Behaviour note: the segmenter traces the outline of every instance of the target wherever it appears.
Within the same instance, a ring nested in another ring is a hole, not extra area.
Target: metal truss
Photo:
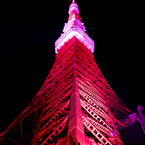
[[[98,130],[97,130],[95,126],[83,116],[83,123],[88,130],[99,140],[102,144],[108,145],[112,145],[112,143]]]
[[[49,139],[52,140],[52,135],[53,137],[57,135],[63,130],[68,119],[68,117],[66,117],[56,128],[43,142],[41,145],[47,144],[47,140]]]
[[[93,145],[103,144],[104,145],[121,145],[123,144],[120,139],[119,132],[118,134],[116,123],[121,126],[125,125],[119,121],[121,120],[120,116],[124,116],[129,113],[128,109],[116,95],[110,87],[106,81],[98,67],[90,50],[80,41],[75,37],[73,37],[66,42],[59,50],[59,52],[56,56],[56,59],[47,77],[42,86],[36,95],[17,118],[0,134],[0,144],[5,145],[44,145],[48,144],[59,145],[67,144],[69,145],[75,143],[82,145],[86,144]],[[90,137],[84,130],[89,131],[93,137]]]

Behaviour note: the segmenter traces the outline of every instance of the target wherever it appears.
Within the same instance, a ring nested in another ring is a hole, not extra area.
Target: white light
[[[64,34],[59,37],[55,43],[55,53],[58,53],[58,51],[64,44],[66,42],[70,39],[75,36],[78,39],[89,49],[90,49],[93,54],[94,50],[94,42],[85,32],[86,30],[83,22],[82,24],[81,21],[77,19],[75,15],[66,23],[65,24],[63,30]],[[79,9],[77,4],[76,3],[72,3],[69,8],[69,14],[74,10],[78,13],[79,13]]]
[[[70,39],[75,36],[75,37],[81,41],[87,48],[88,46],[88,50],[89,48],[93,54],[94,50],[94,41],[85,33],[80,29],[78,28],[80,27],[75,27],[77,28],[71,28],[61,36],[60,37],[55,43],[55,52],[58,53],[58,51],[64,44],[66,42]]]

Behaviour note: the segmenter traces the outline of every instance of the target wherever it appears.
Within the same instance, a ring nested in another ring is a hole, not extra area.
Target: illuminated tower
[[[51,145],[49,144],[58,145],[96,145],[100,144],[111,145],[121,145],[123,144],[120,138],[119,132],[117,130],[117,126],[123,126],[125,125],[119,121],[127,116],[130,111],[126,107],[109,86],[98,67],[94,59],[93,53],[94,51],[94,42],[85,32],[85,27],[80,18],[78,5],[73,1],[69,8],[69,15],[68,22],[64,26],[63,33],[55,43],[56,59],[51,70],[44,83],[36,95],[21,114],[0,134],[0,144],[20,145],[24,145],[28,144],[33,145]]]

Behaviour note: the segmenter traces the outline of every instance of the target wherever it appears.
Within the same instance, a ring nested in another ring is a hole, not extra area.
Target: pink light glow
[[[69,9],[68,13],[70,13],[68,14],[73,13],[71,12],[75,10],[79,15],[79,8],[77,4],[76,5],[75,1],[73,1],[69,8]]]
[[[83,22],[82,24],[81,21],[77,19],[77,14],[73,13],[74,11],[78,13],[79,15],[79,9],[77,4],[73,1],[74,2],[70,5],[69,10],[69,14],[73,14],[73,15],[70,20],[66,23],[65,24],[63,30],[64,33],[56,40],[55,45],[55,53],[57,54],[59,49],[63,46],[65,42],[66,42],[70,39],[75,36],[78,39],[89,49],[90,49],[93,54],[94,50],[94,42],[85,32],[86,30]]]
[[[114,132],[110,132],[110,133],[112,137],[116,134]]]
[[[66,42],[70,39],[75,36],[75,37],[81,41],[87,48],[88,46],[88,50],[89,48],[93,54],[94,50],[94,41],[85,33],[80,29],[78,28],[72,28],[70,29],[65,33],[61,35],[63,36],[59,37],[59,38],[55,43],[55,53],[58,53],[58,51],[64,44]]]

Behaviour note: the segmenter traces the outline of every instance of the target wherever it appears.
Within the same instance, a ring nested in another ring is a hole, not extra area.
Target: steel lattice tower
[[[39,91],[21,114],[0,134],[0,144],[7,145],[52,145],[97,145],[101,144],[110,145],[122,145],[123,143],[120,138],[119,132],[117,130],[117,126],[123,126],[125,125],[119,121],[130,112],[109,86],[98,67],[93,56],[94,48],[94,42],[85,32],[85,26],[81,22],[78,5],[73,1],[69,8],[69,15],[68,22],[64,25],[63,33],[55,43],[56,59],[51,70]]]

